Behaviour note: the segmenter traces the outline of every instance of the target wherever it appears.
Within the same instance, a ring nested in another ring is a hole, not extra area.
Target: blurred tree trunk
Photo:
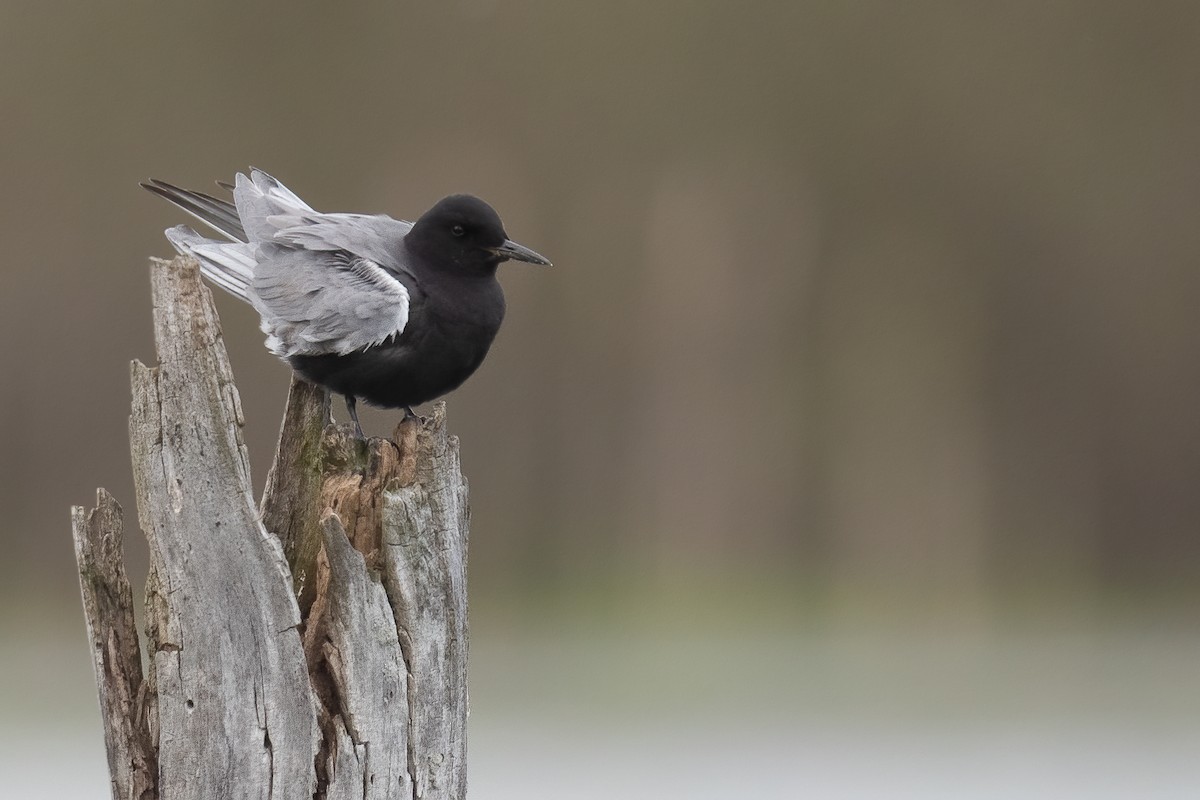
[[[148,671],[144,676],[130,588],[122,562],[122,511],[110,494],[99,489],[96,509],[72,509],[73,532],[103,717],[113,796],[116,800],[168,798],[440,798],[465,798],[467,488],[459,468],[457,440],[445,432],[444,405],[438,404],[430,420],[402,422],[391,439],[356,440],[331,424],[327,393],[294,380],[277,452],[260,509],[253,502],[239,403],[212,302],[193,260],[181,258],[152,267],[158,368],[133,363],[130,434],[141,527],[149,540],[152,561],[146,596]]]

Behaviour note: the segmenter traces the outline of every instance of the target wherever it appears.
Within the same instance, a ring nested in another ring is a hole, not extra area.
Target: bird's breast
[[[422,301],[414,304],[408,321],[402,334],[381,344],[345,355],[300,356],[289,360],[293,367],[307,379],[341,394],[356,396],[373,405],[397,408],[425,403],[454,390],[476,371],[484,359],[497,333],[504,316],[504,300],[498,291],[461,291],[452,297],[426,294]]]

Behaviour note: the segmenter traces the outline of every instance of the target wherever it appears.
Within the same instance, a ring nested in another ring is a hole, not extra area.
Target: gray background
[[[383,5],[77,3],[0,5],[0,429],[0,768],[16,797],[104,798],[107,787],[66,514],[104,484],[133,512],[126,435],[129,359],[153,360],[145,258],[170,252],[160,232],[183,217],[135,185],[151,175],[200,189],[251,164],[272,172],[318,209],[416,216],[445,193],[471,190],[499,208],[512,237],[554,259],[555,268],[503,267],[511,313],[487,363],[448,403],[472,489],[472,797],[630,797],[1186,797],[1200,785],[1200,642],[1196,622],[1200,560],[1200,337],[1197,202],[1200,197],[1200,6],[1179,2],[852,3],[568,3],[478,1]],[[287,370],[266,353],[251,311],[219,296],[257,482],[264,478],[287,388]],[[371,411],[363,422],[373,434],[389,432],[396,415]],[[143,570],[144,546],[133,529],[129,557]]]

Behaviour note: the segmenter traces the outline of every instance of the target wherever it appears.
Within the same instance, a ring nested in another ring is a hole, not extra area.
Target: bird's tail
[[[139,184],[147,190],[167,200],[229,239],[236,242],[247,242],[248,238],[237,209],[234,203],[200,192],[182,189],[166,182],[155,179]]]
[[[203,275],[216,285],[245,302],[252,303],[250,290],[255,262],[253,245],[242,243],[226,243],[204,238],[187,226],[181,225],[165,230],[166,237],[180,254],[191,255],[199,261]]]
[[[178,252],[194,256],[200,261],[203,274],[215,284],[242,300],[252,302],[250,291],[254,271],[256,243],[272,239],[277,230],[271,219],[313,213],[313,209],[273,177],[259,169],[251,168],[249,177],[237,173],[235,185],[219,184],[234,193],[235,202],[231,202],[200,192],[182,189],[164,181],[153,179],[141,184],[143,188],[167,200],[231,241],[227,243],[204,238],[185,225],[166,230],[166,236]]]

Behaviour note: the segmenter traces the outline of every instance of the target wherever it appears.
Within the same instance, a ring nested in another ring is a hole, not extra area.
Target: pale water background
[[[595,626],[574,633],[560,629],[496,636],[478,632],[473,643],[470,736],[470,796],[478,800],[529,798],[627,798],[631,800],[761,798],[1006,800],[1020,798],[1103,800],[1197,798],[1200,787],[1200,642],[1169,629],[986,634],[899,628],[820,633],[696,631],[686,635],[653,628],[623,633]],[[6,637],[0,660],[0,774],[6,775],[4,797],[64,800],[107,800],[107,775],[84,635],[81,630],[34,642]]]

